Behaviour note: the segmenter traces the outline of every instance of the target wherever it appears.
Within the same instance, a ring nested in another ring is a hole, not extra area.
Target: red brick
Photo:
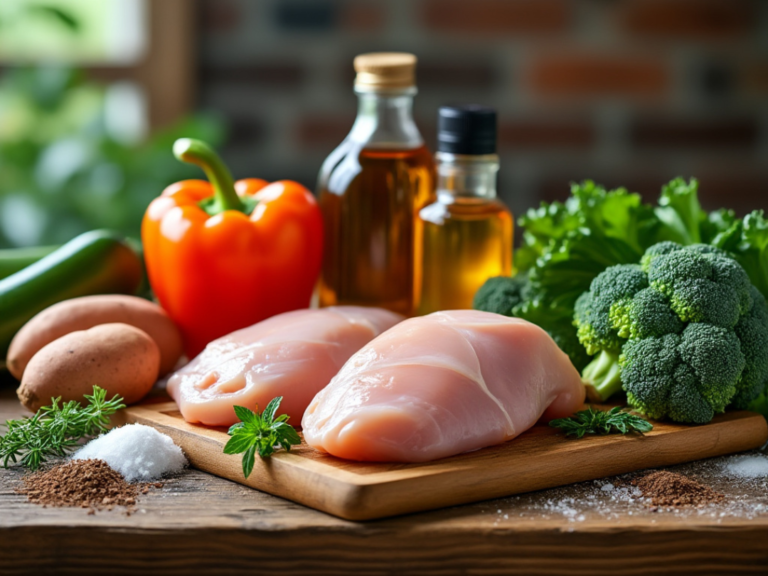
[[[205,30],[219,33],[232,31],[237,27],[242,18],[240,7],[237,3],[230,0],[204,0],[201,5],[201,22]]]
[[[420,60],[417,67],[417,83],[420,88],[431,89],[489,90],[495,88],[499,79],[498,71],[487,58],[468,61],[437,61],[426,59]]]
[[[500,77],[499,71],[494,65],[490,57],[466,58],[446,60],[437,60],[432,57],[419,58],[416,70],[416,81],[419,88],[426,90],[459,90],[463,92],[470,90],[479,91],[495,89]],[[339,81],[351,90],[354,82],[355,74],[352,64],[353,56],[340,59],[340,65],[337,69]]]
[[[546,55],[536,58],[530,67],[529,80],[534,91],[539,94],[553,96],[557,95],[570,96],[576,95],[593,96],[657,96],[664,93],[668,84],[668,72],[664,62],[658,58],[648,57],[576,53],[578,54]]]
[[[756,119],[749,117],[723,118],[704,118],[694,119],[674,117],[642,117],[635,120],[630,130],[630,139],[633,145],[639,149],[666,148],[697,149],[707,148],[714,149],[749,149],[757,144],[760,134],[760,128]]]
[[[757,3],[750,0],[632,0],[623,4],[620,18],[625,29],[638,35],[651,36],[714,38],[739,36],[750,30],[756,21]]]
[[[382,29],[386,21],[385,15],[381,5],[368,2],[362,2],[359,0],[349,0],[343,5],[340,17],[341,26],[346,29],[354,31],[376,31]]]
[[[281,88],[294,88],[299,86],[304,78],[304,71],[298,63],[288,63],[272,62],[267,63],[221,66],[207,66],[202,69],[201,80],[202,84],[211,83],[232,84],[276,87]]]
[[[296,131],[296,139],[299,145],[304,148],[322,148],[330,152],[348,135],[354,121],[354,110],[350,115],[342,116],[308,116],[301,119],[298,124]]]
[[[503,147],[528,149],[533,148],[587,148],[595,143],[595,129],[590,123],[583,121],[571,121],[541,120],[535,119],[533,120],[519,120],[504,122],[499,126],[499,146]]]
[[[572,22],[572,5],[566,0],[425,0],[421,14],[423,26],[437,30],[456,32],[485,33],[553,33],[566,31]]]
[[[740,87],[748,92],[764,93],[768,93],[768,62],[760,62],[758,63],[747,64],[742,67],[740,74]]]

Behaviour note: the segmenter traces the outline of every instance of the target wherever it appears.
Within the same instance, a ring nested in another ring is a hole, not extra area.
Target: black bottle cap
[[[479,105],[469,104],[470,105],[443,106],[439,109],[438,120],[438,151],[456,154],[477,155],[496,154],[496,111],[492,108]]]

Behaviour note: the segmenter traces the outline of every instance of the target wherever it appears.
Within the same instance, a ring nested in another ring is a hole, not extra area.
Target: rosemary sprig
[[[615,407],[607,411],[600,410],[590,407],[586,410],[580,411],[567,418],[552,420],[550,426],[561,429],[568,436],[573,435],[580,438],[587,434],[599,434],[603,435],[615,433],[626,434],[632,432],[644,433],[652,430],[653,426],[650,422],[639,416],[632,414],[624,408]]]
[[[292,445],[299,445],[301,440],[295,429],[286,422],[290,416],[283,414],[275,418],[275,413],[284,397],[280,396],[272,399],[261,414],[241,406],[234,406],[235,413],[241,422],[235,424],[230,428],[228,433],[232,437],[224,447],[224,454],[238,454],[243,453],[242,465],[244,476],[248,478],[254,467],[256,452],[263,458],[271,456],[277,448],[282,447],[289,452]]]
[[[50,457],[65,456],[76,447],[81,439],[94,436],[107,430],[110,416],[125,406],[121,397],[116,395],[110,400],[106,400],[106,390],[94,385],[92,395],[84,395],[89,404],[82,406],[77,400],[60,404],[60,398],[52,398],[51,406],[41,408],[36,414],[31,417],[15,420],[9,420],[5,423],[6,434],[0,437],[0,458],[5,468],[21,459],[21,464],[32,470],[36,470]]]

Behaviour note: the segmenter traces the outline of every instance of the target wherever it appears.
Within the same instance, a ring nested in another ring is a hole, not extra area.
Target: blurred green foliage
[[[223,141],[223,125],[216,119],[199,115],[187,119],[172,128],[154,134],[142,142],[115,131],[114,122],[109,123],[109,115],[120,115],[113,102],[109,110],[108,88],[87,80],[82,72],[70,68],[37,66],[5,70],[0,80],[0,247],[7,246],[61,243],[86,230],[107,226],[133,236],[139,236],[141,218],[149,202],[169,184],[181,179],[200,176],[199,171],[174,159],[171,149],[174,139],[184,136],[203,139],[215,146]]]

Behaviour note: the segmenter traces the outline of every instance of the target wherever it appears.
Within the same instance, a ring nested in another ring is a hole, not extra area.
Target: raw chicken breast
[[[301,310],[280,314],[247,328],[232,333],[208,344],[204,351],[170,378],[167,389],[187,422],[218,426],[228,426],[237,422],[233,406],[239,405],[262,411],[273,397],[284,396],[278,414],[287,413],[292,424],[298,425],[307,406],[317,392],[326,386],[342,365],[357,351],[375,337],[402,320],[403,316],[381,309],[346,306],[314,310]]]
[[[320,391],[307,409],[302,422],[304,438],[310,446],[338,457],[361,461],[419,462],[432,460],[482,448],[512,439],[534,425],[539,420],[569,416],[582,407],[585,393],[578,373],[567,357],[544,330],[526,321],[485,312],[461,310],[434,313],[424,317],[406,320],[375,339],[353,355],[327,387]]]

